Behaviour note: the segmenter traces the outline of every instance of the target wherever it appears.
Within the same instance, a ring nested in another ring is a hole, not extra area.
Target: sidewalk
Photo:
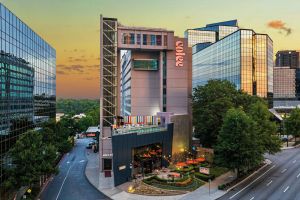
[[[221,176],[216,178],[215,180],[211,182],[210,186],[209,187],[209,183],[207,183],[203,186],[192,192],[187,194],[183,197],[182,196],[181,200],[200,200],[198,199],[205,200],[213,200],[218,198],[222,196],[226,193],[226,191],[218,190],[218,187],[219,185],[228,183],[234,180],[235,178],[235,174],[232,172],[228,172],[225,174],[221,175]]]

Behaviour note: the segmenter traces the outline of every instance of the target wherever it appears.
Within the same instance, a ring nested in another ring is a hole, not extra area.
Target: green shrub
[[[195,177],[201,180],[208,182],[210,178],[212,180],[216,177],[213,175],[207,175],[197,172],[195,173]]]
[[[222,184],[218,186],[219,191],[220,190],[224,190],[226,186],[225,184]]]
[[[183,173],[190,172],[193,170],[194,170],[194,166],[191,165],[185,168],[177,169],[175,171],[180,173],[183,172]]]
[[[214,174],[214,177],[217,177],[229,171],[228,169],[223,167],[219,167],[215,166],[216,167],[212,167],[210,170],[210,172],[213,176]]]

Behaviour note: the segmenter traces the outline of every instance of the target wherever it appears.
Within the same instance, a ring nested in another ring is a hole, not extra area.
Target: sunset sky
[[[283,1],[275,0],[252,0],[250,1],[242,0],[133,0],[0,0],[0,1],[29,26],[56,49],[57,57],[57,97],[66,98],[99,98],[99,29],[100,13],[107,17],[116,17],[123,25],[167,28],[175,31],[175,35],[182,36],[185,29],[205,26],[208,23],[216,22],[234,19],[238,19],[240,27],[254,29],[256,32],[269,34],[273,41],[274,45],[274,54],[277,50],[284,49],[300,49],[300,0],[287,0]]]

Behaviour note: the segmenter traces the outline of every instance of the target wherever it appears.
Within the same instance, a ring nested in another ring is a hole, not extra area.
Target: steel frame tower
[[[118,49],[117,44],[117,30],[118,24],[117,19],[113,18],[103,18],[101,14],[100,19],[100,130],[104,127],[110,127],[114,122],[114,118],[117,114],[118,92],[118,74],[117,53]]]

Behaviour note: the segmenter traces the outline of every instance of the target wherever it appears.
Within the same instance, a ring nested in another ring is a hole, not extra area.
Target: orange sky
[[[174,30],[176,35],[182,36],[185,29],[205,26],[205,24],[233,19],[238,19],[240,27],[245,28],[251,28],[260,33],[268,33],[274,42],[274,53],[280,49],[300,49],[300,26],[297,19],[300,19],[300,0],[294,0],[281,1],[273,0],[254,0],[250,1],[234,0],[184,0],[119,0],[0,0],[0,1],[26,23],[52,46],[56,49],[57,55],[57,97],[68,98],[99,98],[99,20],[101,12],[104,16],[118,18],[122,24],[127,25],[166,28],[170,30]]]

